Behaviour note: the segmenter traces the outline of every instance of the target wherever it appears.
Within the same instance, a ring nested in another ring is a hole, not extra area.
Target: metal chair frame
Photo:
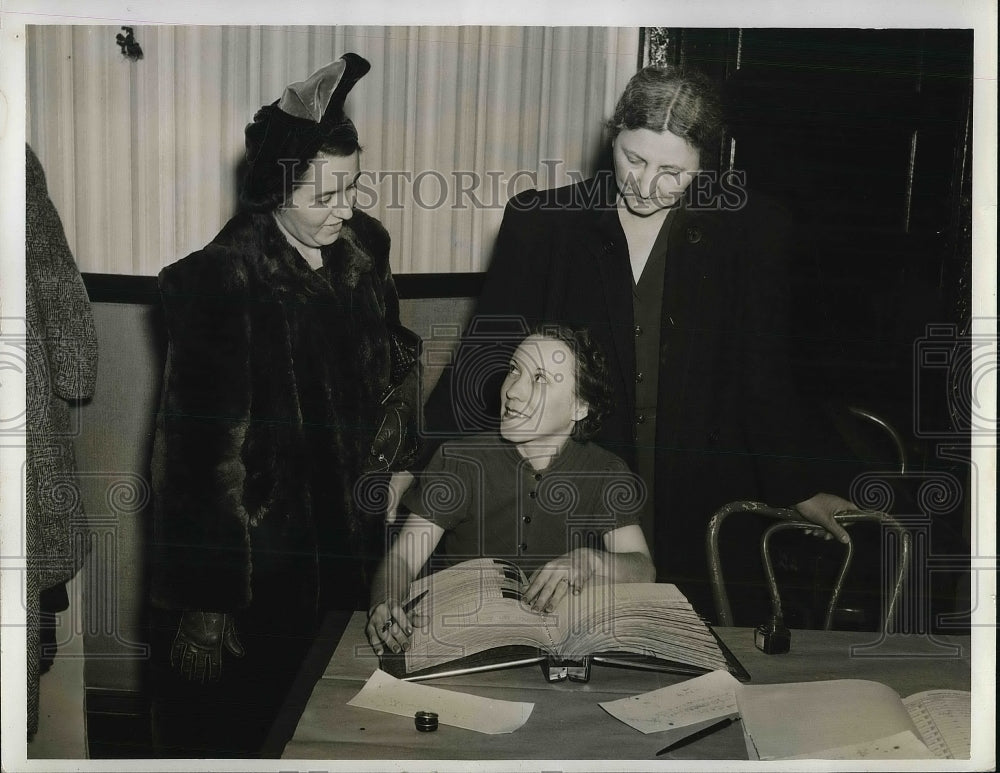
[[[781,602],[769,550],[770,538],[775,532],[787,529],[815,529],[820,527],[804,518],[798,511],[792,508],[776,508],[763,503],[747,501],[736,501],[723,506],[712,516],[706,536],[706,545],[714,606],[721,626],[733,626],[734,620],[724,580],[719,549],[719,533],[724,520],[733,513],[746,512],[778,519],[779,523],[773,524],[766,529],[761,542],[761,556],[764,565],[774,613],[781,615]],[[834,515],[835,520],[842,525],[863,521],[874,521],[887,526],[899,539],[898,557],[899,563],[893,588],[888,604],[884,624],[887,628],[898,605],[911,555],[911,535],[888,513],[874,511],[846,510]],[[849,541],[845,547],[845,557],[833,587],[824,622],[824,630],[831,630],[833,616],[853,555],[853,543]]]

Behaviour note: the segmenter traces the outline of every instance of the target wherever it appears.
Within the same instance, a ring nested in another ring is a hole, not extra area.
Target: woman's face
[[[700,167],[700,153],[689,142],[668,131],[655,132],[645,128],[622,130],[613,141],[612,148],[618,190],[628,210],[637,216],[647,216],[678,203]]]
[[[587,406],[576,395],[575,357],[567,345],[561,341],[533,334],[523,341],[512,356],[507,376],[501,388],[501,402],[500,433],[505,439],[518,445],[535,446],[548,445],[559,446],[572,433],[575,422],[585,417],[588,411]]]
[[[309,164],[308,170],[296,185],[288,203],[278,209],[275,215],[285,229],[302,244],[309,247],[322,247],[333,243],[338,238],[344,221],[351,219],[356,198],[356,182],[360,172],[358,152],[347,156],[336,156],[320,152]]]

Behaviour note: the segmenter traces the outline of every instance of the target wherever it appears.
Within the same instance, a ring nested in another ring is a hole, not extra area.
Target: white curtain
[[[639,28],[417,27],[251,27],[140,26],[133,29],[145,58],[130,62],[115,43],[118,26],[37,26],[28,28],[28,137],[46,169],[49,187],[82,272],[149,275],[208,242],[236,210],[237,166],[242,156],[243,128],[258,107],[279,98],[284,87],[350,50],[370,60],[373,70],[355,86],[346,106],[362,137],[364,178],[359,204],[383,222],[393,238],[392,265],[397,273],[484,271],[507,197],[528,187],[551,187],[594,172],[603,141],[603,125],[639,59]]]

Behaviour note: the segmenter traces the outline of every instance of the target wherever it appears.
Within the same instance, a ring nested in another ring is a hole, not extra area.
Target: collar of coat
[[[234,216],[213,241],[214,246],[241,252],[247,261],[256,264],[256,273],[265,284],[276,289],[284,287],[293,288],[297,295],[327,295],[339,288],[354,289],[362,276],[375,268],[375,258],[364,235],[376,227],[381,228],[377,221],[364,213],[356,211],[350,220],[345,221],[337,241],[320,249],[324,265],[315,271],[284,236],[270,213],[242,213]]]

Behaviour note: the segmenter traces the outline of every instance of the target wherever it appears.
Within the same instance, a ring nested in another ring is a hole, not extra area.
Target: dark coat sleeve
[[[245,270],[237,256],[211,247],[161,271],[160,286],[169,341],[152,470],[156,501],[155,540],[157,550],[153,576],[153,599],[157,605],[172,609],[228,611],[244,607],[250,603],[250,554],[248,517],[242,502],[245,474],[241,453],[250,418],[251,391],[250,372],[250,325]]]

